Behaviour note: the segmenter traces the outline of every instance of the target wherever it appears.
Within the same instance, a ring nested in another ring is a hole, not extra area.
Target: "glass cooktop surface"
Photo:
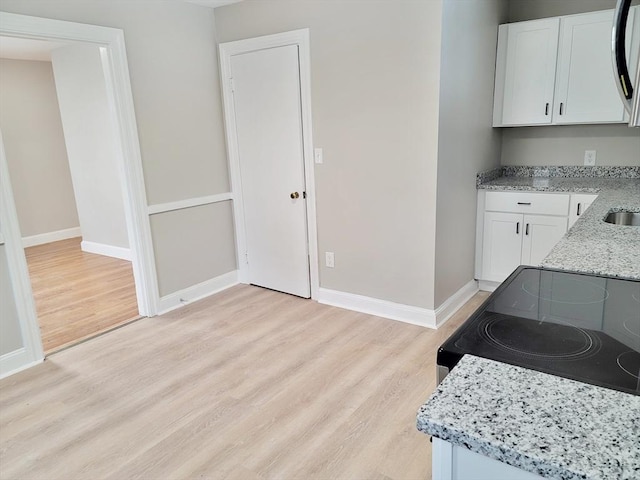
[[[519,267],[487,300],[438,350],[437,364],[451,368],[467,353],[592,384],[640,395],[640,281],[540,269],[533,267]]]

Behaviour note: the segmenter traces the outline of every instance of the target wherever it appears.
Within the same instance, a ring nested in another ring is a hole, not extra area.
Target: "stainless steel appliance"
[[[640,281],[520,266],[485,302],[439,349],[437,355],[438,380],[440,381],[466,353],[591,384],[640,395]]]
[[[635,79],[631,77],[629,70],[629,63],[625,53],[626,28],[630,6],[632,0],[617,0],[616,7],[614,13],[614,21],[612,31],[612,51],[614,74],[617,81],[618,89],[626,109],[630,116],[629,127],[640,127],[640,58],[638,59]]]

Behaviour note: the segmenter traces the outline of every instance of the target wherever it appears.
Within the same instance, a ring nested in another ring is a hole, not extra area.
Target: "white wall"
[[[20,328],[20,323],[18,318],[9,270],[7,262],[5,246],[0,244],[0,343],[0,356],[17,350],[24,346]]]
[[[81,44],[58,48],[52,52],[52,62],[71,174],[77,205],[83,241],[106,246],[128,249],[129,244],[125,216],[123,195],[114,128],[108,101],[105,78],[98,46]]]
[[[148,202],[151,205],[228,192],[229,186],[217,64],[213,13],[211,9],[180,1],[160,1],[130,0],[123,2],[108,0],[53,0],[47,1],[3,0],[0,4],[1,11],[118,28],[124,31]],[[156,256],[160,283],[181,289],[226,273],[229,263],[235,268],[235,249],[229,248],[226,239],[234,233],[230,215],[220,217],[224,223],[216,223],[217,217],[197,217],[190,214],[190,209],[183,209],[174,214],[159,214],[173,217],[182,216],[180,226],[200,249],[165,250]],[[154,242],[163,240],[163,233],[151,225]],[[222,271],[214,268],[223,265],[215,261],[221,255],[228,259]],[[212,241],[203,248],[196,240],[203,235]],[[230,210],[229,201],[221,206]]]
[[[501,159],[501,165],[583,165],[584,150],[597,150],[597,165],[640,165],[640,129],[631,129],[622,123],[608,125],[581,125],[507,128],[503,129],[503,139]],[[509,0],[509,22],[521,21],[602,10],[614,9],[616,1],[610,0]],[[640,0],[633,0],[632,5],[640,4]]]
[[[3,134],[9,170],[22,236],[29,237],[79,227],[79,223],[67,157],[52,69],[51,62],[0,59],[0,128]]]
[[[441,69],[438,149],[436,246],[435,255],[435,306],[439,305],[474,278],[476,203],[476,172],[499,167],[501,144],[501,130],[492,128],[493,93],[497,36],[497,26],[506,21],[508,5],[506,0],[487,0],[481,1],[449,0],[444,2]]]
[[[215,9],[217,40],[223,42],[310,27],[312,107],[314,144],[324,149],[324,164],[315,166],[320,259],[327,250],[335,253],[335,268],[320,267],[321,287],[426,308],[433,308],[434,255],[440,47],[442,2],[372,1],[323,2],[304,0],[273,0],[268,2],[247,1]]]

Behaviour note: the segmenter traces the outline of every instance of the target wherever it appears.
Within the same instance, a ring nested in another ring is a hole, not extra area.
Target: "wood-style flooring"
[[[80,247],[81,237],[26,248],[25,250],[45,354],[50,353],[110,329],[135,318],[139,317],[131,262],[105,256],[82,252]]]
[[[435,388],[435,350],[487,296],[479,293],[438,331],[328,306],[253,286],[240,285],[183,308],[156,318],[145,318],[50,356],[43,364],[0,381],[0,479],[152,479],[386,479],[430,479],[431,445],[427,436],[415,430],[416,411]]]

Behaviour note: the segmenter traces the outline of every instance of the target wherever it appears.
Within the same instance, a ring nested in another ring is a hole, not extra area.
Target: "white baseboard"
[[[484,291],[493,292],[501,283],[502,282],[497,282],[484,280],[480,280],[478,281],[479,285],[479,290]]]
[[[238,271],[235,270],[198,284],[168,295],[161,297],[158,306],[158,314],[160,315],[171,311],[193,302],[217,293],[238,284]]]
[[[53,242],[82,236],[80,227],[71,228],[40,234],[24,237],[22,239],[22,243],[24,248]]]
[[[126,248],[113,246],[94,242],[86,241],[83,240],[81,243],[81,250],[85,252],[107,256],[124,260],[131,261],[131,253],[130,249]]]
[[[412,324],[430,328],[436,328],[436,322],[435,311],[420,307],[412,306],[355,294],[332,290],[320,287],[318,295],[318,302],[324,304],[338,307]]]
[[[439,307],[435,309],[436,325],[438,328],[442,325],[459,309],[479,291],[478,284],[475,280],[471,280],[439,306]]]
[[[44,359],[38,359],[35,362],[25,347],[21,347],[20,349],[10,352],[0,356],[0,379],[4,378],[41,363]]]
[[[324,304],[347,309],[429,328],[438,328],[478,291],[476,280],[472,280],[455,293],[440,306],[434,310],[382,300],[365,296],[321,288],[319,289],[318,302]]]

